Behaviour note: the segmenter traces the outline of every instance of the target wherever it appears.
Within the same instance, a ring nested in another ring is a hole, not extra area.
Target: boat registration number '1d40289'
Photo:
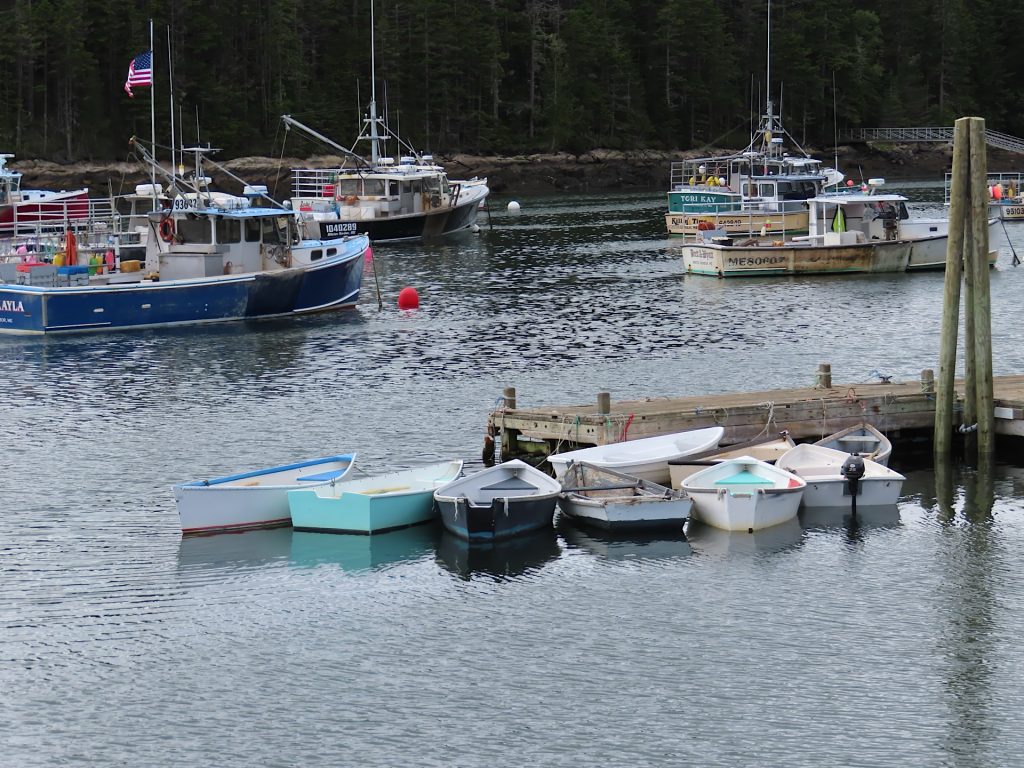
[[[330,239],[357,233],[357,226],[355,222],[347,221],[342,221],[338,222],[320,222],[321,239]]]

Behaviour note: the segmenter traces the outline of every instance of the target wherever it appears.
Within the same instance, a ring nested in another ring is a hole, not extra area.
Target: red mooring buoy
[[[398,308],[402,310],[417,309],[419,306],[419,297],[417,291],[411,287],[405,287],[400,292],[398,296]]]

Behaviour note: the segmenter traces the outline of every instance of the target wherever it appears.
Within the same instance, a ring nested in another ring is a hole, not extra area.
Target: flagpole
[[[156,170],[155,166],[156,158],[155,129],[155,65],[153,24],[153,20],[151,17],[149,21],[150,41],[150,63],[152,72],[151,77],[152,81],[151,86],[151,143],[153,159],[154,163],[151,166],[151,189],[153,196],[155,209],[156,197]]]

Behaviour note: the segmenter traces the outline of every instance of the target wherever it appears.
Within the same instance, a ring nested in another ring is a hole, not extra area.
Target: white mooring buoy
[[[518,214],[520,211],[520,204],[516,201],[513,200],[508,203],[507,207],[507,211],[512,214]]]

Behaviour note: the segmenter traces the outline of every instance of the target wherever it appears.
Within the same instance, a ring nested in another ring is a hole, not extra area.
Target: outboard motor
[[[859,490],[859,481],[864,477],[866,469],[865,468],[864,460],[860,455],[852,454],[844,461],[840,471],[842,475],[846,480],[847,485],[847,489],[851,497],[851,512],[854,517],[856,516],[856,501]]]

